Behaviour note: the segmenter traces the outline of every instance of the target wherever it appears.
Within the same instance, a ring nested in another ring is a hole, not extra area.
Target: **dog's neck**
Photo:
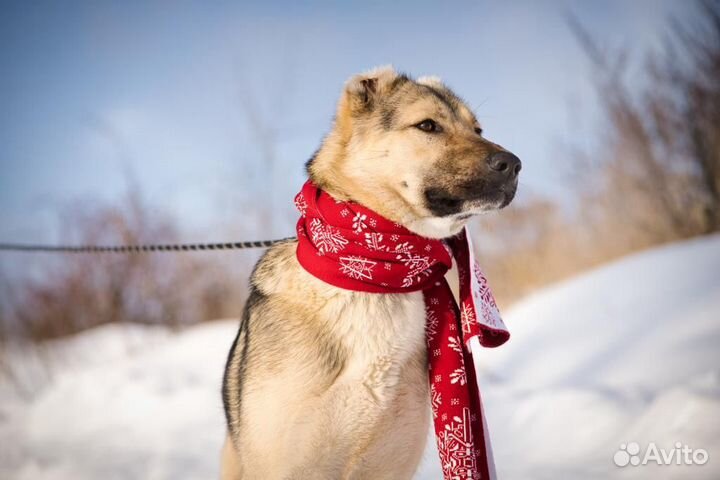
[[[347,144],[347,135],[343,135],[338,127],[326,137],[321,147],[307,164],[307,171],[310,179],[321,189],[339,201],[349,201],[360,204],[395,222],[401,223],[404,215],[400,212],[394,212],[387,205],[389,198],[381,199],[372,194],[368,194],[364,187],[344,173],[343,164],[348,161]]]
[[[352,201],[357,203],[361,203],[351,189],[348,188],[348,184],[354,184],[351,180],[346,178],[337,167],[341,156],[328,145],[327,141],[313,156],[307,163],[307,172],[310,179],[314,184],[337,200],[342,201]],[[368,204],[364,206],[371,208]]]

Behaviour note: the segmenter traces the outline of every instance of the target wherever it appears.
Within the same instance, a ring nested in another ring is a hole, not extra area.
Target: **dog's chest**
[[[342,317],[338,320],[343,326],[341,334],[342,341],[348,354],[345,375],[348,381],[361,381],[378,400],[388,394],[388,390],[403,382],[411,369],[425,368],[422,362],[426,346],[425,333],[425,311],[422,293],[415,292],[406,294],[378,294],[354,293],[344,308]]]

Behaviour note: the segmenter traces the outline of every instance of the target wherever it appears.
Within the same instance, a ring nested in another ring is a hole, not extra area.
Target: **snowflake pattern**
[[[396,245],[395,252],[397,253],[397,257],[408,270],[402,282],[402,287],[408,287],[430,275],[430,257],[418,255],[412,252],[413,246],[406,242]]]
[[[490,290],[488,281],[480,269],[478,264],[474,262],[473,269],[474,291],[480,302],[478,303],[485,303],[494,307],[497,308],[495,300]]]
[[[462,330],[465,335],[471,333],[471,327],[475,324],[476,320],[475,316],[475,312],[471,305],[467,302],[463,302],[461,313],[461,320]]]
[[[459,353],[462,353],[462,345],[460,339],[457,337],[451,336],[449,337],[448,338],[448,346],[453,350]]]
[[[474,262],[473,267],[473,273],[471,279],[471,292],[474,305],[481,307],[479,308],[480,318],[475,320],[487,326],[496,329],[507,330],[502,319],[486,278],[482,273],[478,264]]]
[[[320,219],[316,218],[311,221],[310,226],[311,240],[317,250],[317,254],[321,256],[327,253],[337,253],[342,250],[348,244],[348,240],[344,238],[338,230],[333,226],[324,224]]]
[[[459,383],[461,386],[467,383],[466,373],[464,368],[456,368],[450,375],[450,381],[452,384]]]
[[[356,233],[360,233],[368,227],[365,222],[367,219],[367,215],[359,213],[357,213],[353,219],[352,229]]]
[[[441,393],[437,391],[435,384],[431,384],[431,407],[432,413],[434,418],[437,418],[438,410],[442,403],[442,397]]]
[[[300,213],[301,216],[304,217],[306,216],[307,208],[308,206],[303,194],[301,193],[295,197],[294,202],[296,207]]]
[[[434,310],[426,308],[426,340],[428,344],[433,341],[438,332],[439,320],[437,314]]]
[[[365,243],[368,250],[380,252],[384,252],[388,251],[388,246],[382,244],[383,240],[383,234],[379,233],[371,232],[367,232],[365,235]]]
[[[373,276],[372,271],[377,262],[358,256],[339,257],[339,267],[341,272],[351,278],[359,280],[372,280]]]

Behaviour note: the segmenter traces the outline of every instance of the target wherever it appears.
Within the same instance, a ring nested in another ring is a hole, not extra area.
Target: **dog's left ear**
[[[346,113],[355,114],[365,112],[372,110],[377,103],[377,100],[392,89],[396,83],[395,81],[399,76],[392,66],[382,66],[352,77],[347,81],[339,107],[349,109]]]

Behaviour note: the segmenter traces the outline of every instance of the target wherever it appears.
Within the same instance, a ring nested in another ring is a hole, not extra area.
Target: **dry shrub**
[[[554,201],[536,197],[519,201],[500,214],[480,218],[478,253],[495,287],[499,302],[507,305],[538,287],[638,250],[720,230],[720,1],[698,3],[698,16],[685,26],[676,19],[670,21],[664,50],[649,53],[644,64],[645,85],[638,94],[626,84],[627,57],[624,52],[614,55],[606,54],[577,22],[571,20],[571,26],[592,64],[594,84],[606,118],[605,129],[599,133],[598,148],[592,151],[571,150],[570,175],[575,185],[577,203],[570,208],[560,206]]]
[[[593,66],[593,79],[607,119],[605,131],[599,132],[601,148],[590,152],[572,151],[568,156],[583,159],[581,168],[576,168],[577,203],[571,211],[546,198],[532,197],[519,201],[500,214],[480,218],[477,248],[483,265],[494,285],[499,302],[506,305],[541,286],[634,251],[664,243],[720,230],[720,2],[703,2],[699,7],[701,15],[689,26],[672,21],[664,51],[648,54],[645,70],[647,86],[638,96],[625,84],[625,54],[607,56],[576,21],[572,25]],[[48,339],[113,321],[183,325],[239,313],[246,289],[244,283],[255,256],[234,253],[118,255],[74,255],[49,259],[41,276],[3,296],[0,308],[0,339],[19,335],[35,339]],[[64,239],[70,243],[104,244],[163,243],[179,240],[174,221],[147,208],[135,192],[123,206],[78,210],[67,217]],[[271,150],[266,151],[270,164],[274,158]]]
[[[39,274],[15,288],[8,308],[7,301],[3,311],[3,336],[39,340],[63,336],[102,324],[121,322],[183,326],[205,320],[238,315],[245,290],[244,279],[249,266],[247,260],[227,252],[158,252],[138,254],[104,253],[49,255],[43,255]],[[170,217],[154,211],[142,202],[140,194],[133,190],[122,205],[74,208],[62,219],[64,243],[75,244],[108,245],[171,243],[179,240],[178,230]],[[236,270],[229,268],[234,262]]]
[[[647,54],[644,71],[647,83],[639,95],[634,95],[624,80],[626,72],[625,54],[605,55],[583,29],[575,24],[577,36],[593,65],[595,84],[609,127],[602,137],[602,151],[589,154],[596,168],[577,176],[582,208],[591,212],[603,235],[603,242],[622,242],[611,249],[632,250],[720,230],[720,2],[699,3],[699,16],[687,26],[673,18],[663,51]]]
[[[548,279],[546,264],[557,250],[552,244],[552,238],[558,236],[554,232],[559,221],[557,204],[537,197],[524,202],[517,202],[498,214],[491,213],[480,218],[478,227],[472,235],[475,240],[475,246],[486,274],[492,281],[495,296],[501,305],[506,304],[524,295],[535,288],[558,278],[559,274],[553,273]],[[553,272],[557,269],[558,265],[554,265]]]

